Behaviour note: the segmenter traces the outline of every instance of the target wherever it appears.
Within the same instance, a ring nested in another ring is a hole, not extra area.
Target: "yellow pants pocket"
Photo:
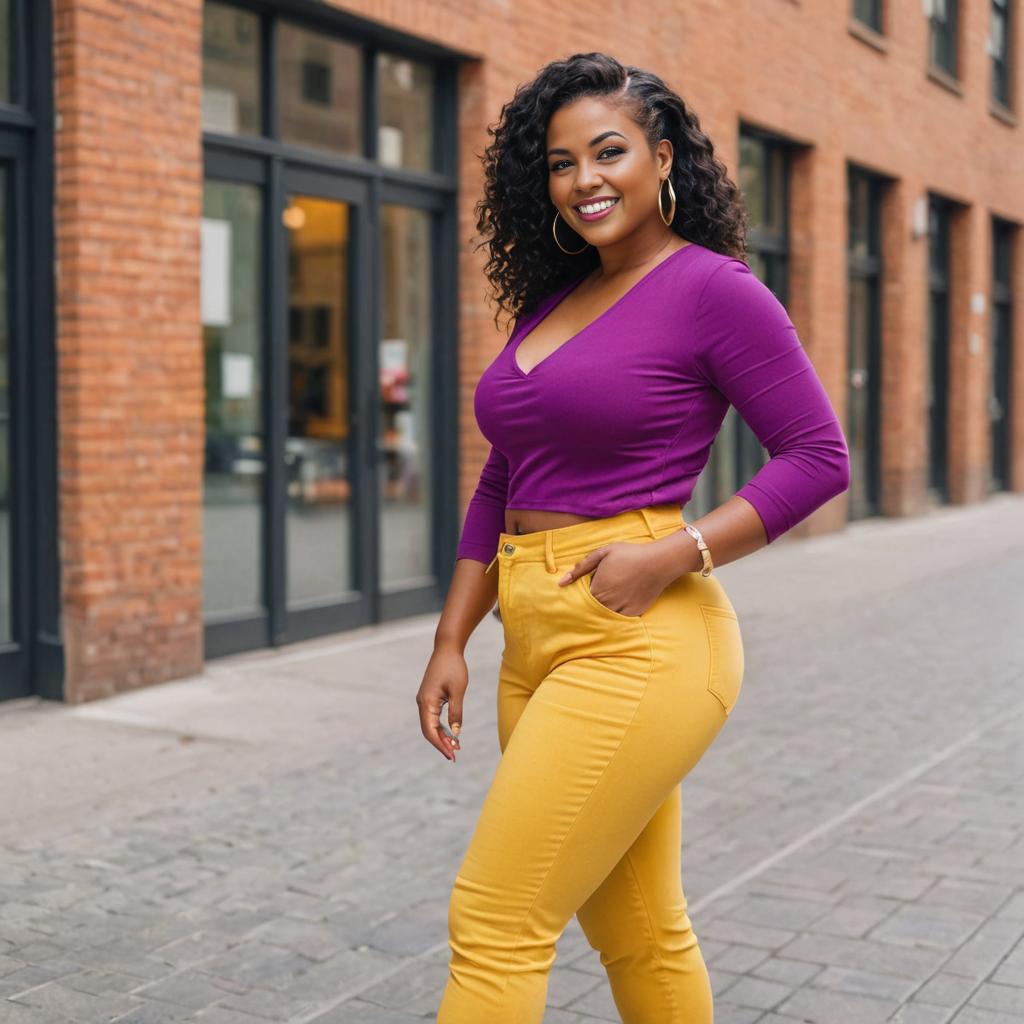
[[[742,638],[738,619],[734,612],[722,607],[701,604],[709,645],[709,664],[707,688],[721,702],[727,716],[736,704],[742,684],[744,672],[744,654]]]

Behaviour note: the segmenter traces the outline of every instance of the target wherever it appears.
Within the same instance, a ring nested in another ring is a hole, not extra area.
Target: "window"
[[[958,4],[957,0],[926,0],[926,9],[930,9],[930,63],[954,77],[958,77],[957,60]]]
[[[56,537],[57,493],[56,445],[50,426],[57,421],[54,343],[52,142],[52,61],[50,4],[16,0],[0,0],[0,699],[60,692],[62,671],[56,659],[32,657],[42,635],[61,636],[59,574]]]
[[[1010,48],[1012,35],[1011,8],[1012,0],[992,0],[990,27],[988,45],[991,62],[991,96],[995,102],[1006,108],[1011,108]]]
[[[378,56],[378,70],[380,105],[378,136],[378,161],[391,166],[428,170],[434,166],[435,160],[432,149],[435,139],[433,106],[436,90],[434,70],[431,66],[382,51]]]
[[[989,378],[988,412],[990,424],[991,452],[990,491],[1010,489],[1011,477],[1012,430],[1013,330],[1013,276],[1012,259],[1016,228],[1013,224],[993,217],[992,224],[991,344],[991,360]]]
[[[256,15],[221,3],[207,3],[204,10],[203,37],[202,125],[204,130],[229,134],[253,135],[261,133],[262,127],[260,51],[261,46],[260,21]]]
[[[877,514],[880,510],[881,474],[881,298],[883,278],[882,251],[882,213],[883,179],[863,169],[850,166],[847,177],[847,352],[848,382],[845,432],[849,443],[851,470],[849,513],[851,520]]]
[[[207,657],[300,639],[439,607],[457,536],[455,460],[442,459],[458,428],[453,352],[457,247],[455,61],[416,53],[415,41],[382,39],[378,26],[363,34],[349,16],[320,10],[300,19],[290,3],[261,3],[259,16],[220,0],[208,0],[204,18],[203,114],[205,179],[201,264],[206,420],[204,503],[204,612]]]
[[[882,0],[853,0],[852,14],[855,19],[879,33],[882,31]]]
[[[947,466],[948,449],[949,371],[949,357],[952,277],[951,273],[953,204],[940,196],[930,194],[928,209],[928,304],[925,386],[926,437],[928,461],[928,488],[939,502],[948,501]]]
[[[317,61],[304,61],[302,65],[302,99],[310,103],[325,106],[329,104],[331,93],[331,66]]]
[[[289,23],[282,23],[278,30],[278,52],[277,71],[279,90],[281,138],[294,145],[321,149],[352,156],[363,156],[365,147],[363,116],[363,53],[357,44]]]
[[[261,513],[263,406],[260,300],[263,256],[261,194],[256,185],[206,179],[201,230],[201,305],[205,376],[204,545],[204,606],[207,614],[241,614],[260,607],[263,584],[260,559]]]

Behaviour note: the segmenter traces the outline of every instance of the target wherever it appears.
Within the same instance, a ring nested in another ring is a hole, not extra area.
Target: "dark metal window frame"
[[[436,453],[458,451],[457,232],[458,228],[457,63],[463,56],[407,34],[388,30],[344,12],[301,0],[285,3],[262,0],[221,0],[230,6],[259,15],[261,24],[262,136],[233,135],[204,131],[204,178],[261,186],[266,258],[264,262],[261,350],[265,372],[263,419],[267,471],[264,475],[264,525],[262,578],[264,615],[243,621],[207,622],[206,655],[211,657],[437,609],[451,578],[459,525],[451,513],[458,505],[457,459],[434,458],[431,505],[433,572],[431,585],[411,591],[386,593],[377,591],[380,514],[375,475],[377,462],[377,345],[353,351],[350,385],[353,517],[369,532],[354,539],[353,551],[357,589],[363,598],[341,622],[333,611],[321,617],[303,611],[301,620],[285,607],[283,439],[286,431],[286,356],[271,344],[287,324],[283,226],[275,222],[289,181],[308,179],[310,189],[331,180],[339,198],[356,200],[354,238],[366,265],[373,268],[353,291],[353,321],[368,338],[379,338],[383,274],[379,230],[382,208],[391,203],[429,211],[433,222],[432,243],[433,287],[431,375],[432,439]],[[276,64],[277,29],[282,22],[324,32],[363,49],[364,151],[357,157],[303,148],[281,140]],[[377,162],[378,50],[428,62],[435,68],[433,170],[394,168]]]
[[[11,104],[0,104],[0,160],[6,169],[6,238],[0,240],[7,247],[9,352],[11,491],[11,580],[13,641],[0,646],[0,699],[36,694],[53,699],[62,699],[64,675],[59,582],[55,334],[53,268],[53,62],[51,52],[52,29],[50,4],[13,0],[11,7]]]

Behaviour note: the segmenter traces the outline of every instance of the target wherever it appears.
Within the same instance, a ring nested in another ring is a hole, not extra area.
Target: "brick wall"
[[[54,8],[57,293],[60,528],[67,701],[76,702],[196,672],[202,665],[201,490],[203,426],[203,387],[199,319],[199,229],[202,163],[200,124],[201,0],[57,0]]]

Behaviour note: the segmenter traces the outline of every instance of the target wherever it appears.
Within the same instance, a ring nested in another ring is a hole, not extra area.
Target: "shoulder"
[[[775,298],[772,292],[757,276],[745,261],[695,243],[677,251],[681,253],[693,247],[689,258],[683,256],[675,261],[670,271],[662,280],[665,287],[681,298],[689,296],[697,315],[722,310],[726,305],[771,300]]]
[[[696,312],[697,321],[720,325],[765,326],[775,322],[788,322],[788,316],[783,305],[776,295],[743,260],[714,252],[711,258],[705,260]]]

